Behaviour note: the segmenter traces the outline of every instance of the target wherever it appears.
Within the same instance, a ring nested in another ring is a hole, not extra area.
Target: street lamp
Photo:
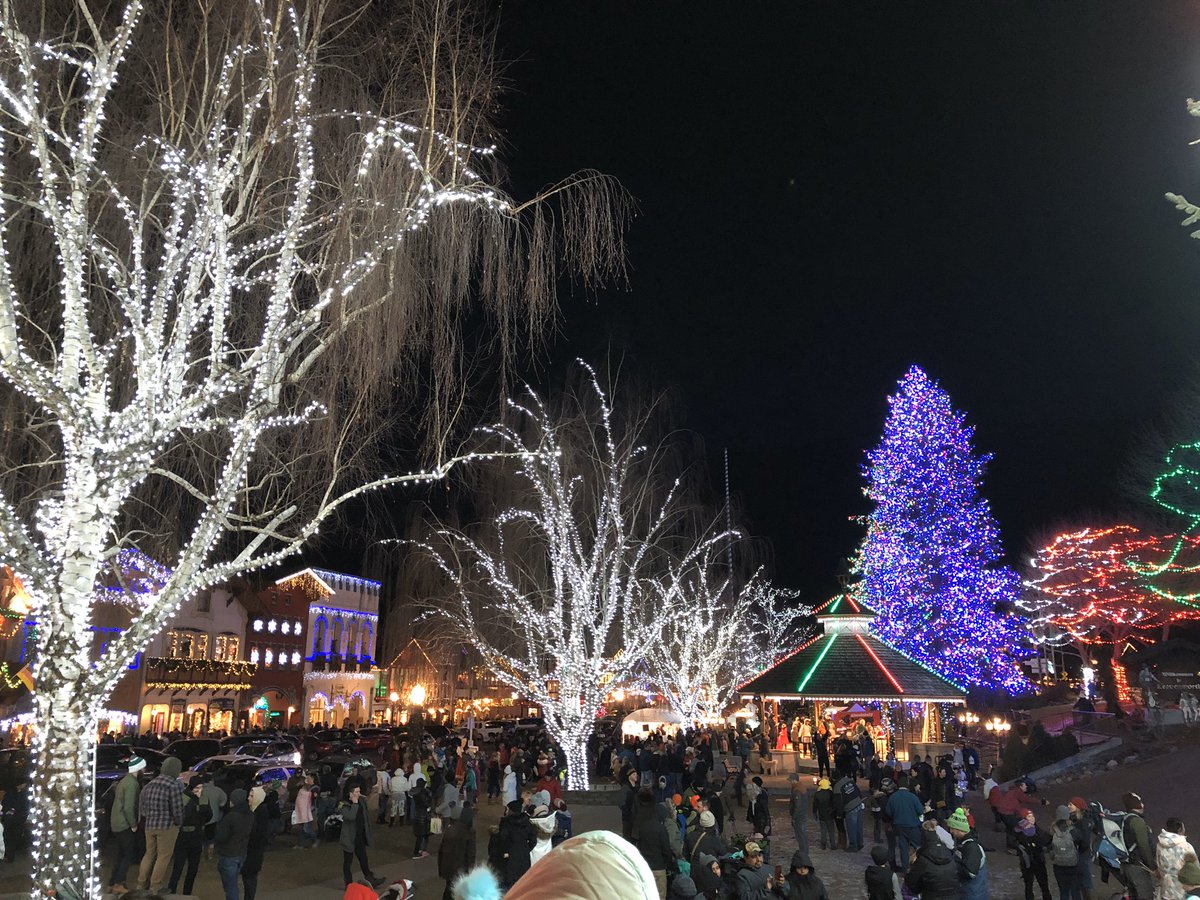
[[[410,735],[419,747],[423,734],[423,705],[426,698],[426,688],[418,682],[409,690],[408,701],[412,710],[409,717]]]
[[[391,705],[391,714],[390,719],[393,726],[396,724],[396,705],[400,699],[400,694],[394,690],[389,693],[389,702]]]
[[[984,724],[985,729],[995,735],[997,740],[997,752],[998,756],[1002,755],[1004,742],[1007,734],[1012,728],[1012,724],[996,716]]]

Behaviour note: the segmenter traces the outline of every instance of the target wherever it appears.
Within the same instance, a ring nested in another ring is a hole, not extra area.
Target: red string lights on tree
[[[1090,647],[1112,644],[1114,676],[1121,683],[1119,658],[1130,640],[1153,644],[1174,622],[1200,617],[1200,610],[1176,602],[1150,587],[1144,571],[1148,564],[1168,578],[1173,569],[1187,569],[1186,562],[1200,547],[1200,536],[1154,536],[1124,523],[1104,528],[1088,528],[1059,534],[1031,560],[1026,592],[1020,603],[1041,643],[1049,645],[1073,644],[1084,659],[1090,658]]]

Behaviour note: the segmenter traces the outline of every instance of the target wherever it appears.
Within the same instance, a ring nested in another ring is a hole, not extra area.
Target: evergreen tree
[[[1017,660],[1027,654],[1030,640],[1025,621],[1012,612],[1021,586],[1017,575],[1002,563],[999,529],[979,488],[989,456],[978,456],[972,451],[973,428],[965,423],[965,415],[953,409],[948,394],[915,365],[903,376],[896,394],[888,398],[890,410],[880,444],[868,454],[866,494],[874,503],[859,561],[864,578],[866,603],[879,613],[874,627],[885,640],[956,684],[1022,691],[1029,687]]]

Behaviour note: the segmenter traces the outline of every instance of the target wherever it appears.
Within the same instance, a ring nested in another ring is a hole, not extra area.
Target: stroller
[[[322,830],[322,837],[325,842],[336,842],[339,840],[343,823],[343,818],[341,814],[333,813],[326,817]]]

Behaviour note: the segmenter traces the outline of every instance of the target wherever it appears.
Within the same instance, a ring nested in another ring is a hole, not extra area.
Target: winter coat
[[[517,799],[517,780],[516,775],[511,766],[506,766],[504,770],[504,776],[502,786],[502,801],[505,805]]]
[[[558,827],[558,818],[552,810],[544,816],[531,818],[530,821],[534,828],[538,841],[530,852],[531,866],[552,850],[552,839]]]
[[[674,872],[676,868],[674,855],[670,843],[667,827],[662,821],[656,804],[638,803],[633,820],[633,842],[640,852],[651,870]]]
[[[864,876],[867,892],[867,900],[902,900],[902,895],[897,876],[889,866],[870,865],[866,867]]]
[[[294,810],[295,824],[301,824],[308,823],[313,821],[313,805],[312,801],[314,788],[306,785],[301,787],[296,796]]]
[[[437,814],[445,819],[457,819],[461,812],[460,796],[458,787],[448,782],[443,787],[436,809]]]
[[[954,857],[934,832],[925,832],[921,849],[905,878],[905,882],[910,890],[921,895],[921,900],[957,900],[959,893],[959,876]]]
[[[266,803],[261,803],[251,813],[251,825],[246,847],[245,857],[242,870],[243,874],[253,875],[260,871],[262,866],[266,847],[270,839],[269,820],[269,812]]]
[[[1162,877],[1159,886],[1161,891],[1160,900],[1182,900],[1187,894],[1178,878],[1178,873],[1184,862],[1186,854],[1195,854],[1195,850],[1183,835],[1164,830],[1159,833],[1157,841],[1157,867]]]
[[[1046,849],[1051,846],[1053,838],[1049,832],[1040,827],[1036,827],[1033,834],[1027,835],[1020,831],[1015,831],[1015,838],[1018,852],[1020,867],[1023,873],[1032,867],[1045,866],[1046,862]]]
[[[354,852],[355,848],[359,818],[362,818],[365,846],[370,847],[372,843],[371,824],[372,818],[366,797],[360,795],[359,800],[352,804],[347,801],[339,804],[338,810],[343,818],[339,839],[339,844],[344,852]]]
[[[409,797],[412,802],[413,809],[411,822],[415,835],[421,836],[430,834],[430,823],[432,816],[432,796],[425,782],[421,779],[409,793]]]
[[[755,831],[765,836],[771,834],[771,821],[768,792],[764,789],[759,792],[751,802],[748,812],[748,819],[752,824]]]
[[[241,798],[235,799],[233,804],[216,826],[214,837],[216,854],[220,857],[245,857],[253,822],[252,815],[245,801],[244,791],[233,791],[234,797],[241,793]]]
[[[924,813],[924,805],[918,797],[906,788],[899,788],[889,799],[885,807],[885,816],[897,826],[915,828],[921,827]]]
[[[536,832],[529,818],[523,813],[505,815],[500,821],[499,828],[495,843],[496,857],[490,861],[499,874],[502,882],[507,885],[514,885],[532,866],[531,852],[537,842]]]
[[[445,880],[450,881],[474,867],[476,854],[476,834],[473,825],[460,819],[452,822],[448,828],[443,832],[437,856],[439,876]]]
[[[122,778],[115,789],[113,804],[110,817],[111,831],[116,832],[129,830],[137,824],[139,807],[138,802],[141,789],[140,785],[135,774],[129,773]]]
[[[789,900],[830,900],[827,891],[821,879],[812,870],[806,875],[800,875],[794,871],[790,871],[786,876],[783,883],[776,892],[778,896],[785,897]]]
[[[718,859],[725,857],[731,852],[715,829],[702,829],[688,834],[684,848],[684,858],[690,861],[694,869],[697,864],[696,860],[700,854],[708,854]]]
[[[209,821],[211,817],[211,809],[192,793],[188,792],[184,794],[183,819],[180,835],[199,834],[202,841],[204,827]]]
[[[812,806],[814,817],[819,821],[832,821],[834,818],[834,795],[831,789],[821,789],[815,793]]]
[[[773,873],[773,869],[764,864],[756,869],[746,865],[737,870],[735,877],[736,890],[733,896],[738,900],[769,900],[771,895],[766,886],[767,881]]]

